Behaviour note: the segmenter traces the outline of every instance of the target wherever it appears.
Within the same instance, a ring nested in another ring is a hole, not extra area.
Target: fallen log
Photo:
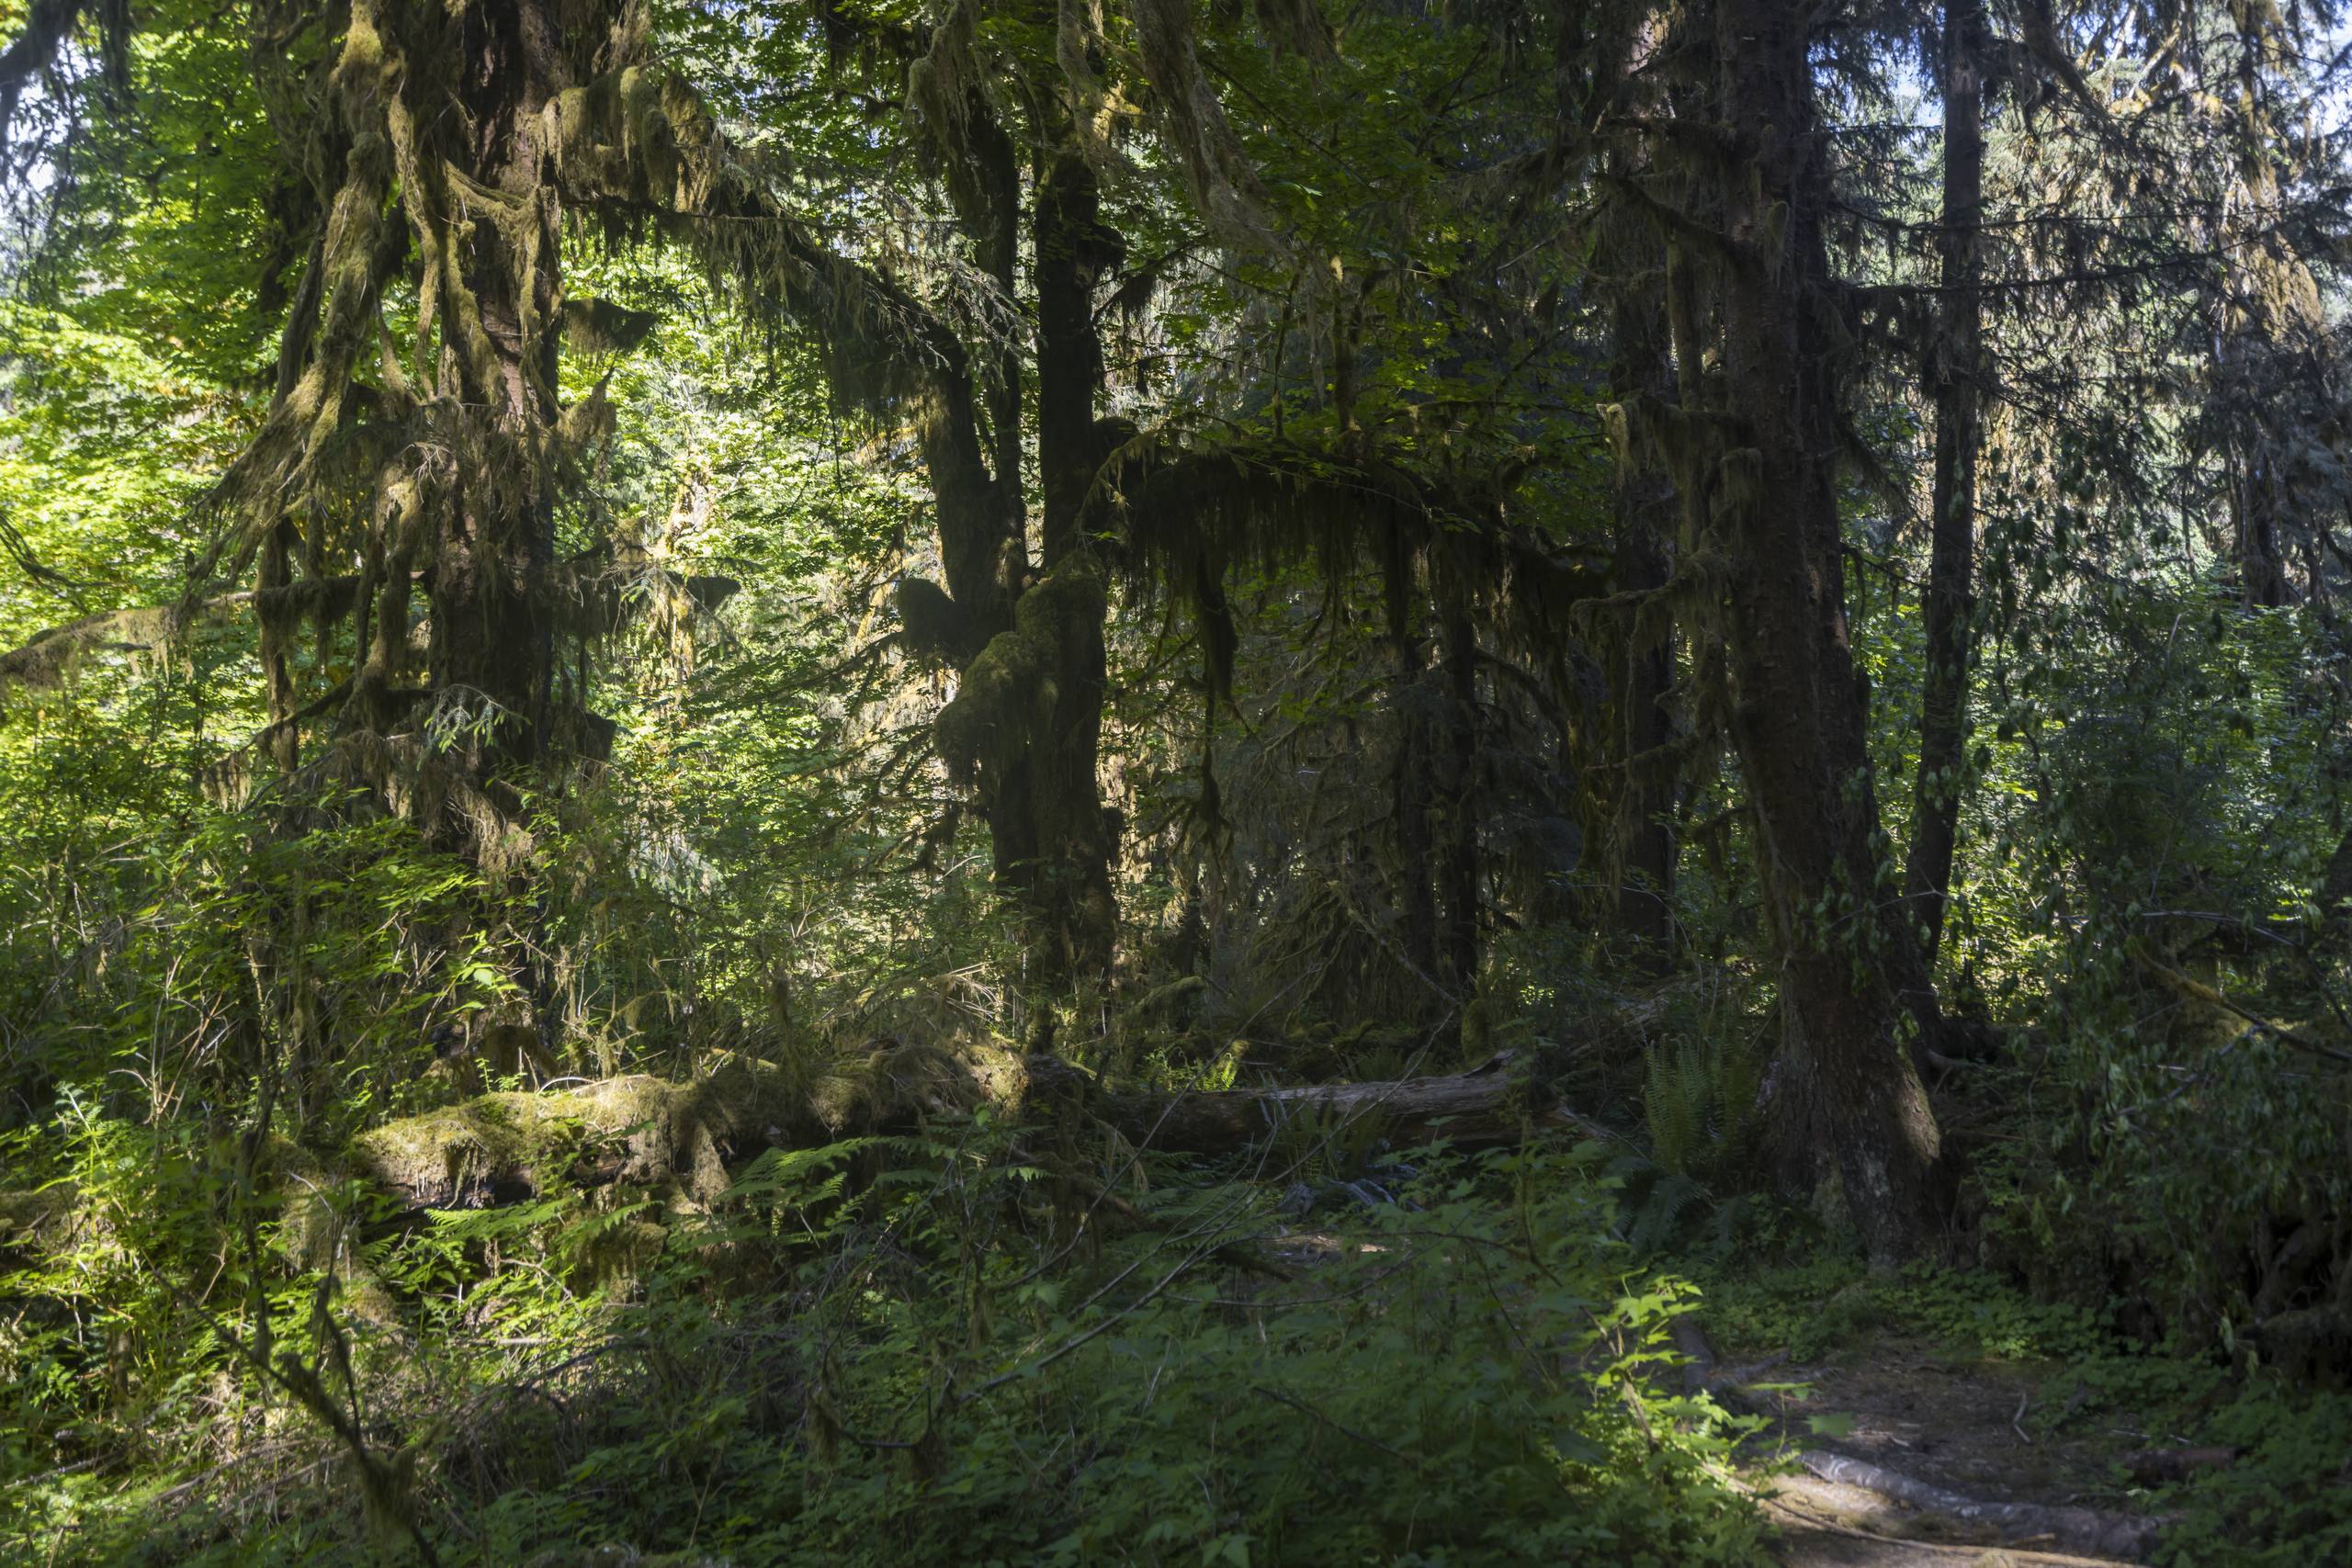
[[[1374,1134],[1399,1148],[1443,1139],[1461,1148],[1507,1147],[1550,1130],[1603,1138],[1614,1136],[1608,1130],[1565,1109],[1542,1087],[1514,1073],[1515,1058],[1504,1053],[1464,1073],[1440,1077],[1272,1089],[1163,1093],[1102,1091],[1081,1071],[1052,1058],[1026,1057],[1027,1107],[1072,1102],[1140,1148],[1211,1155],[1238,1152],[1290,1129],[1311,1133],[1344,1126]]]
[[[966,1053],[890,1044],[816,1075],[752,1058],[727,1055],[704,1075],[682,1083],[635,1074],[560,1090],[497,1092],[379,1126],[354,1139],[350,1153],[355,1173],[409,1210],[493,1208],[560,1192],[625,1183],[663,1189],[706,1203],[729,1184],[729,1167],[769,1148],[810,1146],[873,1132],[912,1127],[924,1113],[940,1114],[1006,1099],[1020,1060],[1007,1053]]]
[[[684,1084],[637,1075],[553,1092],[498,1092],[379,1127],[354,1140],[355,1171],[405,1210],[487,1208],[617,1183],[665,1188],[706,1202],[726,1189],[729,1168],[770,1147],[808,1147],[865,1134],[909,1130],[924,1118],[991,1104],[1034,1122],[1068,1119],[1109,1126],[1136,1148],[1216,1156],[1238,1153],[1290,1130],[1303,1136],[1368,1133],[1401,1148],[1443,1137],[1466,1149],[1511,1145],[1549,1131],[1609,1137],[1605,1129],[1564,1109],[1502,1055],[1464,1074],[1364,1083],[1179,1093],[1106,1090],[1092,1076],[1057,1059],[968,1046],[959,1052],[890,1043],[813,1079],[752,1058],[729,1058],[707,1076]]]

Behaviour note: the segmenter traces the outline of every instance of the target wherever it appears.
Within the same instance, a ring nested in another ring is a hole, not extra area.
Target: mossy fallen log
[[[1036,1122],[1069,1118],[1107,1125],[1137,1148],[1212,1155],[1234,1153],[1281,1134],[1373,1136],[1404,1147],[1442,1136],[1464,1148],[1512,1144],[1549,1130],[1602,1134],[1514,1071],[1507,1055],[1459,1075],[1390,1081],[1175,1094],[1106,1090],[1088,1073],[1057,1059],[971,1046],[960,1052],[897,1045],[812,1079],[764,1062],[736,1058],[695,1081],[676,1084],[639,1074],[559,1092],[491,1094],[370,1131],[353,1144],[353,1170],[410,1210],[495,1207],[561,1191],[622,1183],[667,1188],[704,1202],[724,1190],[731,1168],[767,1148],[806,1146],[864,1134],[910,1128],[924,1116],[968,1111],[985,1102]]]
[[[957,1053],[921,1046],[888,1046],[822,1073],[806,1073],[749,1057],[729,1057],[706,1075],[683,1083],[636,1074],[560,1091],[492,1093],[374,1129],[354,1140],[350,1158],[355,1172],[412,1210],[496,1207],[563,1190],[623,1183],[668,1188],[706,1202],[728,1186],[729,1167],[772,1146],[802,1146],[913,1123],[920,1115],[968,1110],[987,1100],[1018,1096],[1019,1057],[981,1048]]]
[[[1052,1058],[1026,1058],[1032,1108],[1073,1102],[1138,1147],[1212,1155],[1239,1151],[1287,1131],[1311,1134],[1345,1126],[1402,1148],[1443,1137],[1457,1147],[1478,1148],[1514,1145],[1543,1132],[1565,1130],[1606,1138],[1607,1131],[1562,1107],[1544,1088],[1513,1071],[1515,1058],[1504,1053],[1464,1073],[1438,1077],[1272,1089],[1245,1089],[1182,1093],[1103,1092],[1077,1069]]]

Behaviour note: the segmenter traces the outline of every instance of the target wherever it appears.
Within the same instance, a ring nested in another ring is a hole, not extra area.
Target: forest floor
[[[1933,1517],[1907,1511],[1890,1517],[1885,1500],[1861,1489],[1801,1477],[1782,1480],[1781,1490],[1764,1498],[1765,1511],[1778,1531],[1777,1559],[1786,1568],[2007,1568],[2052,1564],[2103,1568],[2127,1560],[2046,1552],[2019,1546],[1996,1546],[1897,1534],[1932,1527]]]
[[[1820,1446],[1976,1501],[2131,1511],[2110,1479],[2132,1453],[2149,1448],[2151,1434],[2104,1425],[2056,1434],[2030,1432],[2027,1425],[2052,1371],[1952,1354],[1949,1347],[1910,1336],[1875,1335],[1819,1363],[1775,1368],[1774,1382],[1804,1385],[1784,1406],[1789,1418],[1816,1420],[1843,1429]],[[2004,1543],[1992,1529],[1800,1470],[1791,1474],[1759,1474],[1755,1480],[1781,1537],[1781,1559],[1792,1568],[1946,1568],[2034,1562],[2090,1563],[2127,1561],[2051,1551],[2030,1536]]]
[[[1769,1427],[1745,1445],[1750,1456],[1744,1477],[1778,1532],[1777,1559],[1788,1568],[2004,1568],[2011,1564],[2120,1564],[2142,1560],[2135,1556],[2081,1555],[2058,1549],[2065,1543],[2013,1528],[2007,1531],[1808,1472],[1795,1458],[1801,1450],[1843,1455],[1976,1503],[2097,1511],[2120,1520],[2142,1517],[2116,1479],[2165,1438],[2099,1416],[2080,1422],[2088,1389],[2067,1383],[2062,1363],[1973,1354],[1947,1338],[1890,1327],[1844,1327],[1832,1349],[1799,1364],[1781,1352],[1732,1373]],[[1284,1264],[1308,1269],[1330,1262],[1361,1243],[1330,1231],[1292,1232],[1269,1248]],[[2052,1388],[2062,1389],[2057,1410],[2039,1409]]]

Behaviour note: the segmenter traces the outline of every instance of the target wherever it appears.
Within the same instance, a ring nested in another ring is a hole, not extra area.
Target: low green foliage
[[[2160,1561],[2176,1568],[2216,1564],[2257,1568],[2293,1568],[2352,1558],[2352,1477],[2346,1477],[2346,1456],[2352,1453],[2352,1397],[2341,1393],[2298,1393],[2265,1382],[2217,1411],[2200,1437],[2241,1450],[2237,1462],[2213,1471],[2155,1500],[2178,1511],[2178,1522],[2165,1538]]]
[[[1165,1166],[1114,1177],[1124,1199],[1074,1186],[989,1121],[763,1158],[707,1213],[563,1200],[403,1226],[366,1248],[371,1269],[413,1308],[397,1330],[355,1321],[306,1330],[307,1276],[237,1310],[239,1333],[277,1322],[282,1354],[335,1369],[369,1442],[415,1459],[415,1511],[446,1562],[512,1563],[567,1542],[616,1542],[740,1562],[1500,1562],[1536,1560],[1694,1565],[1759,1561],[1757,1519],[1715,1473],[1740,1426],[1705,1403],[1662,1392],[1668,1321],[1693,1299],[1611,1236],[1614,1201],[1589,1152],[1458,1156],[1421,1150],[1395,1202],[1355,1209],[1283,1247],[1264,1186]],[[11,1345],[10,1466],[18,1500],[7,1550],[61,1562],[116,1561],[134,1542],[174,1562],[341,1561],[367,1555],[325,1442],[211,1337],[162,1320],[209,1288],[197,1260],[120,1233],[106,1321]],[[126,1490],[55,1464],[77,1423],[121,1416],[150,1429],[141,1483]],[[136,1196],[159,1231],[189,1231],[188,1217],[94,1149],[81,1168],[84,1204],[115,1214]],[[107,1387],[124,1337],[139,1337],[156,1359],[134,1406]],[[62,1301],[88,1255],[10,1280],[11,1293]],[[208,1472],[225,1445],[254,1467],[243,1479]]]

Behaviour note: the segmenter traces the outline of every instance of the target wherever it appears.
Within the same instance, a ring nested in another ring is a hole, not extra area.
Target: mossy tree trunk
[[[542,179],[548,150],[540,145],[542,110],[571,82],[561,20],[548,0],[517,0],[512,5],[470,7],[463,16],[465,71],[454,97],[465,117],[469,176],[510,206],[498,220],[471,222],[458,234],[459,276],[472,298],[488,350],[487,404],[469,412],[474,461],[460,470],[458,503],[443,512],[426,581],[433,626],[429,660],[436,689],[460,704],[472,693],[495,705],[480,757],[491,773],[542,762],[549,752],[555,642],[550,577],[555,553],[555,498],[546,463],[530,461],[532,438],[555,423],[561,292],[560,194]],[[444,348],[444,376],[455,377],[454,349]]]
[[[1873,1261],[1883,1265],[1917,1253],[1935,1231],[1945,1195],[1938,1126],[1898,1030],[1903,1010],[1887,976],[1889,898],[1879,875],[1882,846],[1864,724],[1864,695],[1849,644],[1836,466],[1838,400],[1824,220],[1830,202],[1827,149],[1815,109],[1807,13],[1781,0],[1717,0],[1714,18],[1722,113],[1738,151],[1715,165],[1731,253],[1723,268],[1724,414],[1736,431],[1717,467],[1729,559],[1727,643],[1736,695],[1731,728],[1756,813],[1759,873],[1777,953],[1784,1045],[1776,1070],[1774,1134],[1790,1166],[1811,1169],[1826,1147],[1842,1181],[1846,1202]]]
[[[601,745],[609,728],[585,711],[585,692],[558,693],[560,644],[591,629],[567,609],[555,544],[559,500],[607,426],[600,395],[566,409],[557,398],[565,306],[561,257],[567,155],[613,126],[586,123],[579,85],[596,73],[607,110],[645,43],[641,21],[627,6],[521,0],[440,7],[353,0],[346,7],[281,20],[293,31],[256,54],[277,96],[304,111],[286,116],[288,164],[304,179],[314,229],[300,281],[288,294],[275,396],[263,430],[224,477],[212,501],[229,523],[203,573],[260,558],[256,600],[270,678],[269,751],[284,774],[295,772],[306,724],[323,739],[313,761],[334,782],[363,781],[468,856],[487,865],[513,859],[520,771]],[[354,651],[350,681],[304,704],[285,673],[288,641],[307,626],[327,653],[345,636]],[[414,297],[414,321],[402,338],[385,316],[402,293]],[[418,588],[430,635],[416,648]],[[616,193],[589,185],[590,204]]]
[[[1110,868],[1116,846],[1098,785],[1101,722],[1107,686],[1105,580],[1082,524],[1090,491],[1120,429],[1094,412],[1102,382],[1102,353],[1093,313],[1100,281],[1124,253],[1120,237],[1102,221],[1094,172],[1066,141],[1045,149],[1029,208],[1036,320],[1036,457],[1043,502],[1036,571],[1016,544],[1018,568],[997,574],[1010,582],[1008,624],[990,630],[963,669],[960,692],[937,722],[942,754],[971,785],[989,829],[995,878],[1027,925],[1028,984],[1050,997],[1108,979],[1117,915]],[[1009,217],[993,204],[1018,201],[1017,188],[989,183],[961,201],[967,229],[985,251]],[[998,463],[1017,488],[1021,448],[1018,391],[997,401]],[[952,558],[948,582],[955,601],[996,592],[967,565],[963,586]],[[941,522],[944,547],[952,525],[944,487]],[[975,142],[984,160],[992,141]],[[968,441],[976,468],[979,441]]]

